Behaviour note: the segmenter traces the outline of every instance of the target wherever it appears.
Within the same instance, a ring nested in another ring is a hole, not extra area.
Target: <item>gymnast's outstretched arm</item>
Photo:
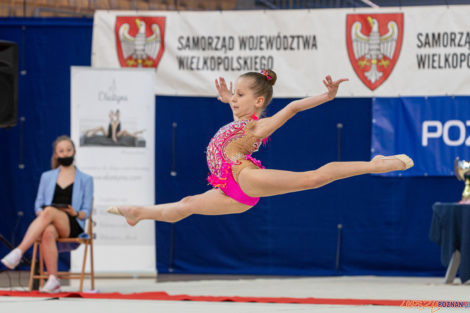
[[[258,120],[253,130],[254,135],[258,137],[265,138],[269,136],[273,133],[297,113],[309,109],[313,108],[335,98],[340,84],[349,79],[340,79],[333,82],[330,76],[328,74],[323,82],[329,91],[322,94],[293,101],[274,115],[271,117],[265,118]]]

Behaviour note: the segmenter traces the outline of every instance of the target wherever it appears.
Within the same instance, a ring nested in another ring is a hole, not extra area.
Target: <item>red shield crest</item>
[[[395,14],[347,14],[346,28],[347,48],[350,61],[356,73],[361,80],[370,90],[374,90],[380,86],[390,75],[398,59],[400,51],[402,46],[404,22],[403,13]]]
[[[117,50],[118,57],[121,67],[157,67],[164,51],[165,17],[137,16],[117,16],[115,24],[115,30]]]

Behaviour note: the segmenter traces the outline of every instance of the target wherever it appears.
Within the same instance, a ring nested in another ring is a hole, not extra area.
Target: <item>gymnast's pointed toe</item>
[[[106,211],[111,214],[123,216],[119,209],[117,207],[113,206],[114,207],[109,207]]]
[[[401,154],[393,156],[398,159],[404,163],[405,165],[405,169],[403,170],[406,170],[414,166],[414,162],[410,157],[405,154]]]

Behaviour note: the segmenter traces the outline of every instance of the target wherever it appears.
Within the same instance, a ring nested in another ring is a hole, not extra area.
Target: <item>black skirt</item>
[[[83,228],[78,223],[75,217],[73,217],[68,214],[67,214],[69,221],[70,229],[70,233],[69,238],[77,238],[80,234],[84,232]]]

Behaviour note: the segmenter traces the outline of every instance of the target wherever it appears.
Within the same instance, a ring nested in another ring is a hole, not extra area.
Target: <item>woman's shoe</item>
[[[12,270],[20,263],[22,257],[22,253],[20,249],[16,248],[6,255],[1,261],[6,267]]]
[[[43,288],[40,289],[40,292],[49,293],[55,293],[60,292],[60,283],[59,279],[55,276],[54,275],[50,275],[46,283]]]

